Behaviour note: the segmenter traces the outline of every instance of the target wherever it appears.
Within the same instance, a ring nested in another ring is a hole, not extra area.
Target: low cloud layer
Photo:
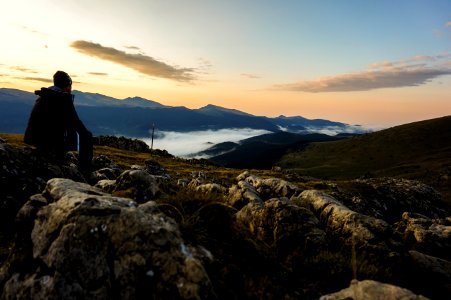
[[[190,68],[180,68],[172,66],[148,56],[141,54],[131,54],[109,47],[105,47],[99,44],[81,40],[72,42],[70,46],[75,49],[84,54],[119,64],[144,74],[151,76],[169,79],[182,82],[188,82],[194,80],[194,69]]]
[[[228,141],[235,142],[251,137],[268,133],[266,130],[246,129],[223,129],[215,131],[209,130],[205,131],[183,132],[159,132],[160,137],[155,139],[154,140],[154,149],[163,149],[176,156],[183,157],[188,157],[191,155],[207,149],[215,144]],[[152,143],[150,138],[148,139],[142,139],[149,145]]]
[[[273,85],[273,89],[280,90],[310,92],[314,93],[325,92],[337,92],[364,91],[382,88],[390,88],[414,86],[425,84],[435,78],[446,75],[451,75],[451,68],[449,64],[450,54],[434,56],[418,56],[404,61],[394,62],[388,61],[371,65],[368,69],[364,71],[321,78],[309,81],[302,81],[293,83]]]

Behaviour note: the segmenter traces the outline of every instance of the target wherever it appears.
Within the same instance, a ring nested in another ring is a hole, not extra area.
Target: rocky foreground
[[[36,156],[32,148],[18,149],[0,139],[1,184],[0,209],[2,247],[9,247],[2,259],[0,278],[1,299],[319,299],[445,299],[451,297],[451,213],[435,190],[419,182],[393,178],[361,179],[351,182],[360,189],[343,189],[340,183],[325,182],[316,186],[321,189],[305,189],[279,178],[263,178],[246,171],[241,174],[229,185],[210,182],[203,173],[194,174],[191,178],[174,178],[154,159],[126,170],[122,169],[106,156],[97,156],[93,162],[96,168],[92,174],[84,175],[75,169],[76,154],[69,154],[66,165],[58,166]]]

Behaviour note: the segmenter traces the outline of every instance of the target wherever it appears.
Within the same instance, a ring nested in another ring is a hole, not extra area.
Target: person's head
[[[72,81],[70,77],[66,72],[62,71],[57,71],[53,76],[53,81],[55,86],[58,87],[67,92],[70,92],[72,87]]]

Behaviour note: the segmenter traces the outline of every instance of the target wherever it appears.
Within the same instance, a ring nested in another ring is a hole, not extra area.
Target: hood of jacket
[[[53,87],[45,88],[44,87],[39,90],[37,90],[36,89],[35,94],[41,97],[47,98],[62,97],[71,97],[72,101],[74,100],[75,95],[65,92],[61,89],[55,86],[51,86]]]

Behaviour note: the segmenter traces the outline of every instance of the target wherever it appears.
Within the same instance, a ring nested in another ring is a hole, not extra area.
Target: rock
[[[112,193],[116,187],[116,180],[102,179],[104,180],[99,180],[95,185],[95,187],[100,189],[108,193]]]
[[[392,235],[392,231],[390,225],[383,220],[357,213],[353,211],[326,193],[315,190],[306,190],[300,194],[299,199],[309,206],[313,212],[319,219],[327,231],[346,240],[348,244],[356,243],[362,245],[368,244],[383,246],[381,247],[386,248],[385,244]]]
[[[337,184],[335,190],[330,194],[351,209],[362,214],[373,216],[391,223],[398,222],[404,212],[411,212],[418,213],[433,218],[443,218],[449,215],[449,211],[444,205],[440,194],[433,188],[418,181],[404,179],[388,178],[375,178],[371,179],[361,179],[341,182]]]
[[[421,295],[417,295],[409,290],[393,285],[379,282],[371,280],[366,280],[360,281],[354,280],[351,282],[351,286],[338,292],[320,297],[320,300],[345,300],[349,299],[358,300],[365,300],[369,299],[378,300],[383,300],[387,299],[396,300],[425,300],[429,299]]]
[[[125,150],[137,152],[150,152],[149,146],[143,141],[136,139],[132,139],[121,136],[120,137],[114,136],[100,136],[96,137],[93,137],[93,144],[95,145],[112,147],[115,148]]]
[[[5,142],[0,142],[0,235],[12,235],[14,231],[14,218],[20,208],[32,194],[40,193],[44,188],[48,179],[56,177],[66,177],[77,181],[86,182],[83,176],[74,165],[68,164],[56,164],[50,161],[45,157],[39,156],[34,148],[28,147],[23,149],[15,148]]]
[[[164,167],[154,160],[150,159],[149,159],[145,161],[145,169],[149,174],[153,175],[157,175],[161,176],[166,177],[169,179],[170,177]]]
[[[144,166],[140,165],[132,165],[131,168],[133,170],[143,170],[150,174],[151,175],[157,175],[165,178],[170,179],[170,175],[166,173],[166,171],[164,167],[163,167],[157,162],[153,160],[146,160]]]
[[[162,178],[152,175],[142,170],[127,170],[120,175],[117,179],[114,188],[113,193],[122,196],[126,196],[132,198],[139,203],[145,202],[155,198],[160,191],[159,187],[162,180]]]
[[[281,179],[275,178],[262,179],[256,176],[252,175],[247,171],[244,172],[237,177],[237,181],[246,181],[250,183],[256,190],[259,194],[262,199],[269,199],[275,197],[290,197],[301,190],[297,186],[286,181]]]
[[[256,190],[251,184],[246,181],[241,180],[243,181],[239,181],[237,185],[234,185],[229,189],[227,199],[226,197],[226,202],[230,205],[237,209],[241,209],[242,208],[249,203],[261,206],[263,205],[263,200],[259,196]]]
[[[224,187],[216,183],[209,183],[207,184],[203,184],[196,187],[196,191],[200,192],[204,194],[217,194],[222,195],[226,193],[227,191],[228,190]]]
[[[42,202],[42,197],[29,200],[35,202],[26,205],[21,214],[21,221],[33,225],[27,236],[31,238],[32,251],[23,250],[29,262],[18,267],[17,263],[9,262],[1,295],[1,299],[110,299],[114,298],[127,299],[147,298],[160,299],[191,299],[208,298],[212,295],[207,274],[202,264],[183,242],[176,223],[158,211],[155,204],[151,202],[138,206],[130,199],[114,197],[86,184],[56,178],[49,181],[43,195],[47,200]]]
[[[207,178],[207,174],[203,171],[192,171],[191,173],[191,177],[194,179],[199,180],[197,181],[204,182]]]
[[[121,174],[119,169],[106,168],[102,168],[100,169],[95,171],[95,175],[97,179],[97,181],[106,179],[113,180],[115,179]]]
[[[308,209],[291,204],[287,198],[275,199],[266,200],[263,204],[257,202],[246,204],[235,216],[234,225],[237,230],[252,238],[263,242],[273,248],[280,258],[287,266],[294,263],[302,257],[316,253],[327,245],[325,232],[319,229],[319,221]]]
[[[117,173],[119,173],[119,175],[122,171],[110,158],[104,155],[100,155],[96,157],[94,157],[92,162],[95,170],[99,170],[105,168],[112,169],[116,176],[117,178]]]
[[[426,286],[439,296],[445,294],[451,295],[451,261],[428,255],[411,249],[408,253],[410,258],[409,265],[411,269],[411,273],[416,275],[413,279],[415,284],[419,287]]]
[[[273,166],[271,169],[272,171],[277,172],[282,172],[282,168],[279,166]]]
[[[451,262],[446,260],[435,257],[428,255],[422,253],[414,250],[410,250],[409,254],[413,262],[420,267],[423,271],[427,271],[429,273],[439,274],[443,278],[447,279],[451,286]]]
[[[404,240],[404,244],[410,248],[415,249],[424,253],[446,259],[451,261],[451,221],[447,219],[431,219],[423,215],[405,212],[402,216],[402,220],[397,225],[397,230],[402,233]]]
[[[177,186],[184,187],[185,187],[189,184],[190,180],[186,178],[181,178],[183,179],[178,179],[177,182]]]
[[[194,178],[194,179],[191,180],[187,185],[188,188],[194,190],[203,183],[199,180]]]

